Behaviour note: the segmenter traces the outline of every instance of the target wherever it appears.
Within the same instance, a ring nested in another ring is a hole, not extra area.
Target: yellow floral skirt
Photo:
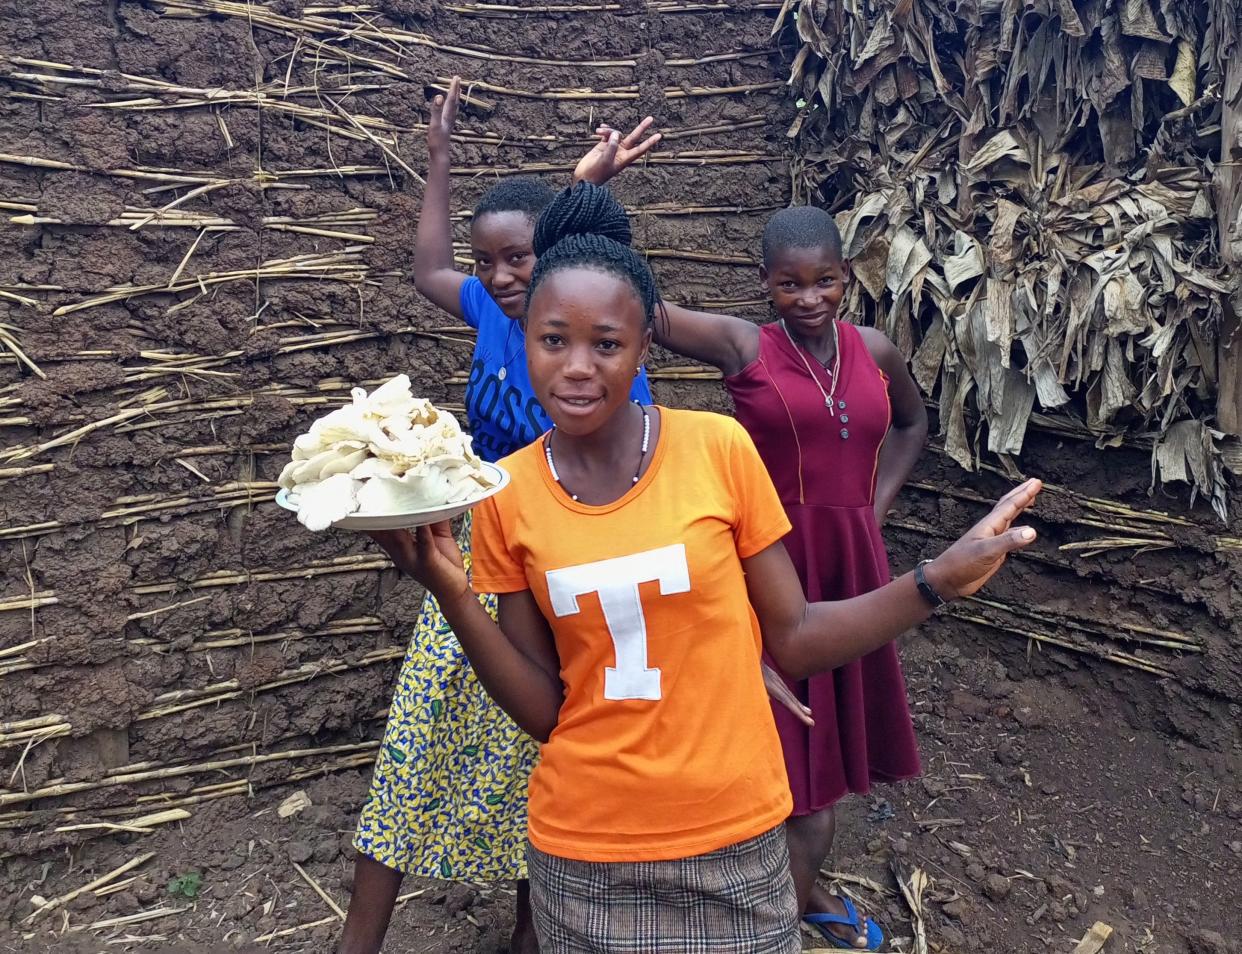
[[[367,801],[361,813],[353,844],[360,852],[391,868],[407,874],[467,882],[526,878],[527,786],[539,747],[487,695],[433,597],[426,596],[396,686]],[[469,514],[458,540],[469,572]],[[496,618],[496,596],[479,597],[491,616]]]

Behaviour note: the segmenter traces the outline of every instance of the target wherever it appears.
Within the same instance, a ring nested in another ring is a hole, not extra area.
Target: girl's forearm
[[[1042,486],[1038,480],[1029,480],[1002,497],[987,516],[933,560],[925,562],[923,573],[929,591],[925,596],[916,583],[916,572],[908,573],[878,589],[847,600],[808,604],[794,567],[783,545],[778,542],[743,560],[748,595],[762,629],[764,645],[784,673],[797,679],[828,671],[874,651],[932,615],[934,603],[971,596],[990,580],[1011,554],[1029,545],[1037,537],[1033,528],[1012,526],[1014,521],[1033,504]]]
[[[465,652],[481,683],[492,698],[521,728],[538,741],[546,742],[556,724],[563,698],[563,686],[509,640],[487,612],[473,593],[467,591],[440,602],[441,611]]]
[[[798,622],[778,639],[769,639],[766,644],[784,673],[795,680],[832,670],[880,648],[907,630],[929,618],[933,608],[919,593],[912,573],[907,573],[883,587],[852,599],[833,602],[806,603]]]
[[[416,285],[438,269],[454,269],[450,212],[450,159],[447,152],[433,151],[430,156],[424,194],[416,233],[414,271]]]

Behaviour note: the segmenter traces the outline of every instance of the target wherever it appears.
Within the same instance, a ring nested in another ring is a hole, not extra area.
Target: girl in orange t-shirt
[[[799,949],[797,909],[782,826],[792,804],[760,667],[763,648],[792,676],[828,670],[875,649],[927,617],[941,601],[974,593],[1034,532],[1009,526],[1040,492],[1037,480],[1013,490],[983,520],[944,553],[878,590],[844,602],[808,604],[781,539],[790,526],[750,437],[730,418],[630,403],[629,384],[646,359],[658,297],[651,271],[632,249],[626,215],[604,188],[580,185],[559,195],[541,216],[534,235],[538,261],[527,290],[526,345],[532,385],[555,425],[542,439],[505,459],[512,485],[480,506],[474,516],[474,587],[499,594],[499,626],[474,598],[448,525],[374,535],[397,564],[433,592],[489,694],[544,746],[530,785],[528,850],[532,903],[542,953],[639,952],[791,954]]]

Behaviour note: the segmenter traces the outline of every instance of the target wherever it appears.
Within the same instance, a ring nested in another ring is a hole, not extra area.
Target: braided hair
[[[842,257],[842,238],[833,217],[827,211],[815,206],[792,206],[776,212],[767,223],[762,236],[762,253],[765,266],[769,266],[773,257],[780,252],[790,248],[806,249],[811,248],[824,248],[833,259],[839,261]]]
[[[473,217],[476,221],[485,214],[514,211],[522,213],[533,222],[554,197],[554,191],[541,180],[529,177],[515,177],[501,180],[486,191],[473,210]]]
[[[536,222],[533,245],[537,260],[527,288],[527,307],[534,292],[542,281],[558,270],[574,267],[585,267],[615,275],[630,284],[642,304],[647,325],[651,325],[657,308],[661,303],[654,276],[646,262],[630,245],[632,234],[625,210],[606,188],[587,182],[581,182],[558,193],[542,212]]]

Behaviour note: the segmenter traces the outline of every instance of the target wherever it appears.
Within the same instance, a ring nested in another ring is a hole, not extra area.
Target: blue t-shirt
[[[478,332],[466,389],[466,408],[475,452],[485,460],[494,462],[529,444],[552,426],[552,422],[535,397],[527,368],[524,334],[519,323],[505,315],[478,278],[471,276],[461,286],[460,303],[465,321]],[[653,403],[644,369],[636,378],[631,389],[631,398],[645,404]]]

